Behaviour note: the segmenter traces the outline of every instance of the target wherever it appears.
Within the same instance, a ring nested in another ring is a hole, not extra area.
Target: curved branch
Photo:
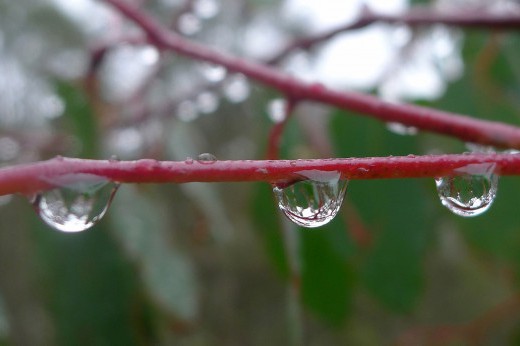
[[[412,27],[439,24],[468,28],[502,30],[520,30],[520,13],[514,14],[495,14],[482,11],[446,12],[437,11],[429,8],[423,8],[417,7],[401,14],[382,14],[373,12],[368,8],[353,22],[336,27],[324,32],[311,36],[301,38],[291,43],[270,59],[265,62],[268,64],[273,65],[278,63],[289,55],[293,51],[299,49],[309,49],[316,45],[324,42],[342,33],[363,28],[375,23],[402,24]]]
[[[418,106],[386,103],[373,96],[352,92],[342,92],[331,90],[318,83],[306,83],[278,71],[268,66],[238,58],[212,49],[200,44],[186,40],[179,36],[172,33],[160,25],[151,17],[121,0],[104,0],[114,6],[123,14],[138,24],[146,33],[150,42],[160,48],[173,51],[191,58],[209,62],[226,67],[229,71],[243,74],[259,82],[277,89],[295,101],[303,100],[314,101],[365,114],[386,122],[396,122],[421,129],[455,137],[465,141],[501,147],[515,148],[520,149],[520,128],[502,123],[475,119],[465,116]]]
[[[255,160],[233,161],[198,161],[190,159],[183,161],[159,161],[148,159],[133,161],[94,160],[65,158],[61,157],[45,161],[0,169],[0,195],[19,193],[29,193],[54,187],[52,181],[64,175],[77,174],[91,174],[122,183],[178,183],[201,182],[242,182],[263,181],[273,183],[281,183],[305,179],[309,171],[339,172],[342,179],[422,178],[452,175],[455,170],[474,164],[494,164],[494,173],[502,175],[520,175],[520,154],[461,154],[459,155],[441,155],[389,157],[297,160]]]

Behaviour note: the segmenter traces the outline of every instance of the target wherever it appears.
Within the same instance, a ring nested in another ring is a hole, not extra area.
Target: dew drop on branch
[[[53,179],[52,183],[60,187],[39,193],[32,199],[33,206],[40,217],[45,223],[57,230],[71,233],[84,231],[92,227],[105,215],[118,188],[119,184],[111,182],[102,177],[90,174],[71,174],[62,176],[57,179]]]
[[[337,172],[323,172],[314,170],[297,173],[309,179],[294,183],[288,186],[274,186],[273,191],[277,199],[279,208],[291,221],[300,226],[310,228],[320,227],[330,222],[337,214],[344,198],[347,185],[347,180],[340,180],[340,174]]]
[[[216,162],[217,160],[216,156],[210,153],[202,153],[197,156],[197,161],[202,164],[211,164]]]
[[[456,215],[467,217],[477,216],[488,210],[496,197],[499,177],[494,173],[495,163],[480,163],[478,164],[471,164],[455,170],[453,175],[437,178],[435,180],[438,193],[442,204]]]

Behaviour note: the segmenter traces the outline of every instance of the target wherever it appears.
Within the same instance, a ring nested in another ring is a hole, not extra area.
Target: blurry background
[[[433,179],[350,181],[340,215],[331,224],[317,229],[299,229],[280,215],[268,184],[125,185],[120,188],[106,217],[92,229],[78,234],[59,233],[42,223],[23,196],[0,196],[0,345],[306,345],[515,344],[520,343],[520,300],[518,289],[520,270],[520,222],[518,216],[519,177],[501,178],[496,201],[488,212],[470,220],[453,215],[439,203]],[[207,151],[222,159],[264,159],[270,127],[280,119],[280,95],[239,75],[228,75],[224,69],[157,50],[144,41],[139,30],[99,0],[0,0],[0,165],[5,166],[51,158],[56,155],[91,158],[183,160]],[[479,30],[468,31],[438,25],[412,29],[399,25],[375,24],[363,29],[343,34],[308,51],[296,50],[278,67],[302,79],[321,82],[339,90],[358,90],[373,93],[391,102],[411,102],[488,119],[520,124],[520,34]],[[133,0],[162,23],[185,37],[252,59],[269,59],[296,37],[313,34],[355,20],[365,5],[376,11],[399,13],[414,5],[426,5],[449,11],[474,7],[497,13],[520,11],[520,3],[509,0],[459,0],[455,1],[357,0],[333,1],[295,0]],[[383,124],[342,110],[302,103],[285,129],[281,158],[353,157],[467,152],[465,143],[394,124]]]

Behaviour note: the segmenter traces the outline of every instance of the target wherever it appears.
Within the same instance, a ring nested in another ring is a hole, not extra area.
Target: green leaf
[[[171,314],[185,321],[191,321],[195,319],[198,312],[198,288],[193,265],[190,257],[172,243],[170,236],[171,232],[168,220],[169,213],[159,194],[147,194],[133,186],[124,186],[120,190],[111,211],[113,228],[116,235],[129,255],[137,261],[141,270],[141,275],[148,293],[160,306]]]
[[[279,273],[288,278],[290,272],[286,255],[282,230],[280,226],[280,215],[270,185],[265,184],[256,184],[255,193],[253,199],[252,213],[255,223],[255,227],[265,247],[267,254]]]
[[[65,114],[67,120],[69,120],[75,134],[81,144],[81,151],[79,156],[86,158],[93,158],[97,157],[98,149],[98,137],[96,120],[93,113],[91,106],[83,92],[76,87],[70,84],[63,82],[57,83],[58,94],[62,97],[65,102],[66,107]]]
[[[419,180],[388,180],[350,181],[346,198],[351,200],[358,209],[364,222],[373,233],[374,242],[367,252],[361,267],[361,280],[369,292],[381,303],[397,312],[408,312],[414,307],[423,290],[424,280],[422,262],[432,226],[427,213],[428,199],[433,197],[424,195],[424,183]],[[399,136],[391,133],[381,124],[369,119],[351,116],[343,112],[337,112],[332,120],[331,131],[337,152],[340,157],[403,155],[418,152],[418,136]]]
[[[110,235],[104,221],[85,232],[72,234],[62,233],[51,229],[35,216],[31,216],[33,228],[41,264],[46,270],[46,291],[49,297],[51,310],[55,323],[56,338],[59,345],[97,345],[101,344],[122,345],[137,345],[142,337],[139,333],[143,331],[144,316],[139,313],[144,306],[143,302],[135,292],[139,292],[137,279],[132,266],[121,253]],[[31,215],[30,210],[26,210],[27,214]]]
[[[346,259],[352,253],[350,240],[347,235],[343,221],[339,216],[332,223],[318,229],[298,229],[300,240],[301,272],[301,295],[303,303],[311,310],[326,321],[334,325],[339,325],[344,322],[350,310],[352,295],[352,290],[355,282],[354,275],[349,263]],[[338,248],[337,241],[343,242]]]

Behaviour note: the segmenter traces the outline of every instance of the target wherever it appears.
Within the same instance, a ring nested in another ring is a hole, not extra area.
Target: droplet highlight
[[[435,180],[438,193],[442,204],[452,212],[457,215],[465,217],[471,217],[479,215],[488,210],[492,204],[496,196],[498,184],[498,176],[494,172],[496,164],[492,163],[481,163],[479,164],[471,164],[455,170],[453,175],[437,178]]]
[[[57,188],[39,193],[33,197],[32,203],[36,211],[40,217],[46,224],[59,231],[70,233],[74,233],[84,231],[94,226],[106,213],[119,186],[119,184],[108,181],[105,178],[89,174],[72,174],[62,176],[54,182]]]
[[[274,186],[273,191],[277,199],[279,208],[285,215],[289,219],[297,225],[308,228],[314,228],[322,226],[330,222],[336,216],[339,211],[345,195],[347,184],[347,180],[340,180],[340,174],[335,172],[305,171],[301,175],[310,179],[297,182],[288,186]]]

